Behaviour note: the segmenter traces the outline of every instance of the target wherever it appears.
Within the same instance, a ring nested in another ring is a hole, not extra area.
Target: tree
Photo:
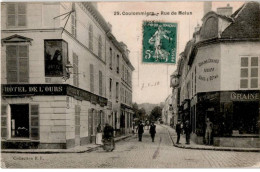
[[[140,108],[142,109],[139,109],[139,119],[141,120],[145,120],[146,116],[146,112],[144,108]]]
[[[162,108],[160,106],[156,106],[156,108],[155,106],[151,112],[150,117],[151,122],[152,121],[155,121],[159,119],[160,117],[161,119],[162,113]]]

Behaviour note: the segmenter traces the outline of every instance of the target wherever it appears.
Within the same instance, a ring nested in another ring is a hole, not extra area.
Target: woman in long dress
[[[96,142],[96,144],[101,145],[102,145],[102,131],[101,124],[99,124],[97,128]]]

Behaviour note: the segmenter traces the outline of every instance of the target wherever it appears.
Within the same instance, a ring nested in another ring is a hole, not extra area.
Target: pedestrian
[[[177,141],[176,144],[179,144],[180,136],[182,130],[181,127],[181,123],[179,120],[176,125]]]
[[[189,122],[189,120],[186,120],[184,126],[184,130],[186,137],[186,144],[190,144],[190,136],[191,128]]]
[[[141,143],[142,139],[142,136],[144,132],[144,126],[142,122],[143,121],[140,121],[138,127],[137,128],[139,140]]]
[[[100,122],[97,128],[96,140],[96,144],[101,145],[102,145],[102,128]]]
[[[109,144],[111,148],[111,150],[114,150],[115,148],[114,134],[113,131],[114,133],[114,128],[107,123],[106,122],[104,129],[103,134],[104,132],[104,137],[103,135],[104,140],[104,147],[108,144],[105,144],[105,143],[109,143]]]
[[[149,130],[152,140],[153,143],[154,141],[154,140],[156,132],[156,126],[153,121],[150,126],[150,132]]]
[[[211,144],[211,137],[212,133],[213,123],[209,120],[211,119],[207,118],[206,123],[206,127],[205,136],[206,144],[209,145]]]

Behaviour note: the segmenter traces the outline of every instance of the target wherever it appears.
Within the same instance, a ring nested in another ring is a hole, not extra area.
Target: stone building
[[[173,87],[179,91],[178,115],[183,121],[189,120],[192,127],[193,139],[199,143],[203,143],[205,131],[205,122],[208,117],[213,123],[213,137],[214,145],[221,146],[259,147],[259,138],[260,114],[259,109],[260,105],[259,101],[260,79],[259,81],[260,71],[259,67],[260,61],[260,27],[259,23],[260,21],[260,4],[257,2],[246,2],[243,6],[233,13],[227,11],[233,8],[228,7],[225,10],[218,10],[218,14],[210,10],[203,18],[201,28],[195,30],[193,37],[186,45],[184,52],[180,54],[177,70],[178,74],[177,77],[171,77],[178,79],[178,87]],[[233,15],[222,15],[221,11],[227,14]]]
[[[173,121],[172,116],[173,118],[173,113],[172,98],[172,94],[170,94],[166,99],[164,103],[164,105],[162,109],[162,119],[163,123],[167,125],[171,125]]]
[[[110,92],[107,89],[111,76],[114,81],[116,76],[109,69],[108,71],[110,47],[118,54],[120,63],[126,61],[124,57],[129,54],[121,46],[117,47],[113,47],[117,42],[115,38],[111,39],[111,25],[107,23],[98,11],[95,3],[85,2],[45,2],[9,3],[5,2],[1,4],[1,34],[2,40],[1,63],[2,73],[1,77],[2,93],[1,120],[2,118],[1,133],[2,138],[1,142],[3,148],[68,148],[89,143],[95,143],[95,138],[97,125],[104,126],[105,122],[109,122],[109,118],[110,110],[108,101],[115,102],[117,96],[110,96]],[[134,69],[128,59],[129,74]],[[117,80],[120,90],[121,84],[120,75]],[[128,102],[129,107],[131,110],[131,100],[129,97]],[[131,118],[127,119],[126,123],[130,123]],[[116,81],[113,87],[116,88]]]

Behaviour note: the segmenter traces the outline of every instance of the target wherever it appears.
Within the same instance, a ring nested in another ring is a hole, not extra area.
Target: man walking
[[[179,120],[176,125],[177,141],[176,144],[179,144],[180,137],[181,131],[181,124]]]
[[[184,125],[184,129],[186,137],[186,144],[190,144],[190,136],[191,128],[188,120],[187,119]]]
[[[141,143],[142,139],[142,136],[144,132],[144,124],[143,126],[142,121],[140,121],[138,127],[137,126],[139,140]]]
[[[211,143],[211,136],[212,132],[213,124],[209,119],[210,118],[207,118],[206,123],[206,127],[205,136],[206,144],[210,145]]]
[[[156,133],[156,124],[155,126],[153,121],[150,126],[150,133],[152,140],[152,142],[154,142],[154,138]]]

